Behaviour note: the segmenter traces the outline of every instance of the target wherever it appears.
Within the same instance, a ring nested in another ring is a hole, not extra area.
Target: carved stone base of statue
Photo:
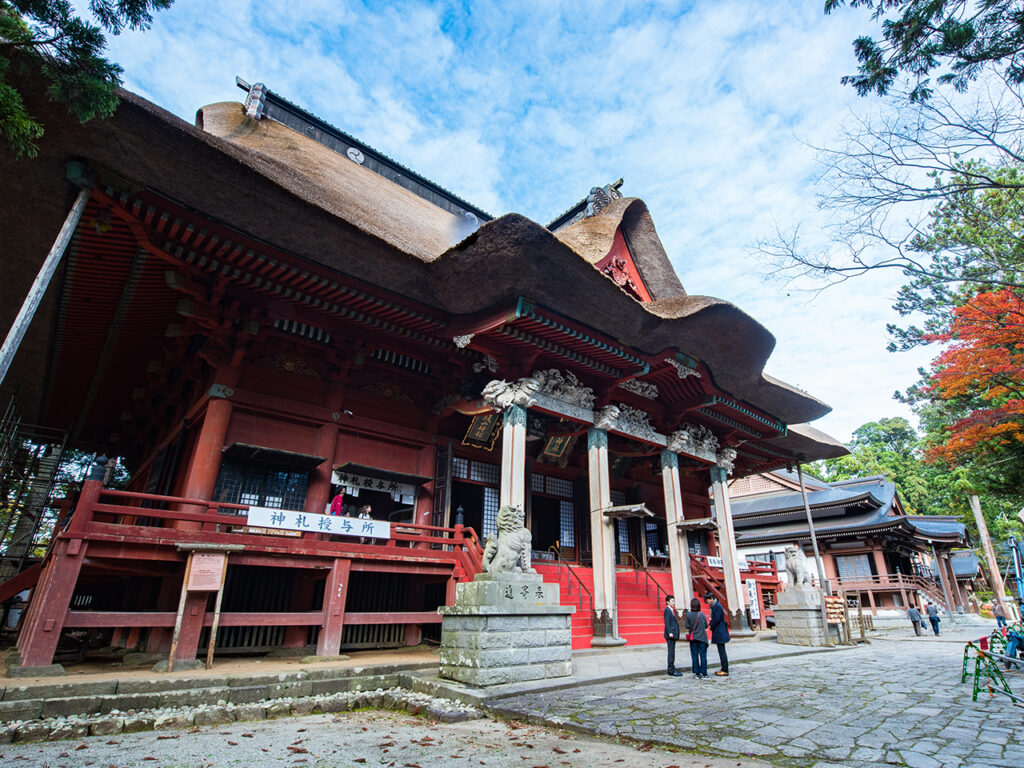
[[[485,686],[572,675],[570,619],[576,608],[560,606],[558,585],[544,583],[540,574],[506,573],[481,573],[473,581],[457,584],[455,605],[438,609],[442,616],[442,636],[439,671],[441,677],[476,686]]]
[[[788,587],[777,595],[777,602],[773,609],[778,643],[806,646],[825,646],[831,644],[822,623],[822,593],[815,586]]]

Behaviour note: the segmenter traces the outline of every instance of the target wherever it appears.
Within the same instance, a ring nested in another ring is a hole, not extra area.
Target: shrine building
[[[779,572],[784,572],[786,546],[795,545],[808,559],[806,571],[816,573],[808,516],[809,511],[829,591],[852,598],[877,620],[887,620],[905,626],[907,609],[912,603],[920,608],[922,598],[955,612],[970,611],[967,586],[978,574],[978,556],[954,550],[969,544],[965,525],[956,516],[910,515],[904,510],[897,486],[879,475],[830,482],[805,474],[806,508],[797,475],[783,468],[775,471],[733,479],[729,485],[739,558],[745,560],[776,562]]]
[[[25,332],[1,385],[6,417],[0,440],[8,485],[20,476],[20,507],[5,522],[0,601],[29,595],[16,627],[22,663],[47,666],[76,638],[173,655],[177,659],[310,646],[319,654],[438,641],[441,606],[452,603],[455,584],[480,572],[483,542],[503,505],[521,506],[533,536],[533,563],[578,609],[572,625],[574,647],[661,642],[661,609],[668,591],[683,605],[709,591],[718,594],[736,626],[764,626],[765,596],[779,586],[775,563],[738,560],[727,480],[847,452],[808,423],[829,412],[827,404],[763,373],[775,342],[769,331],[735,305],[683,289],[642,199],[621,197],[618,183],[599,188],[546,226],[514,213],[492,216],[265,88],[240,82],[246,102],[213,104],[198,110],[194,126],[127,91],[115,116],[81,125],[39,95],[26,105],[47,127],[35,160],[0,159],[1,329]],[[75,451],[103,455],[81,487],[63,498],[48,497],[44,480]],[[53,271],[37,308],[17,313],[47,268]],[[111,484],[114,461],[132,477],[123,489]],[[567,203],[586,190],[566,188]]]

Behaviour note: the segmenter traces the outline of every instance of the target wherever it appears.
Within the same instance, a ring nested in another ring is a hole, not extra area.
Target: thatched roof
[[[216,104],[200,109],[195,127],[132,93],[121,92],[122,104],[113,118],[82,125],[65,119],[58,107],[40,98],[27,106],[48,123],[39,158],[30,165],[0,156],[0,174],[16,183],[7,187],[0,210],[0,231],[13,234],[5,250],[20,257],[0,290],[0,325],[9,325],[77,190],[64,178],[64,167],[70,159],[83,159],[100,177],[122,186],[141,186],[287,252],[456,315],[489,310],[519,296],[550,307],[629,346],[653,354],[675,347],[705,363],[720,388],[787,423],[802,423],[825,415],[830,407],[812,397],[763,375],[763,369],[776,341],[766,329],[735,306],[711,297],[687,295],[674,272],[642,200],[626,199],[613,202],[599,215],[562,229],[557,235],[519,214],[508,214],[487,223],[463,240],[455,216],[282,124],[246,118],[240,104]],[[619,226],[626,232],[634,259],[655,300],[645,305],[631,298],[594,267]],[[20,355],[19,366],[42,380],[47,322],[52,322],[52,291],[27,344],[36,348]]]

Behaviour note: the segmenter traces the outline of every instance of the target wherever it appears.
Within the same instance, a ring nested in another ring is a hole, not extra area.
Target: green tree
[[[869,8],[873,19],[881,21],[882,39],[865,36],[856,39],[852,45],[859,64],[858,73],[844,77],[842,81],[853,86],[862,96],[870,93],[887,94],[900,77],[908,77],[913,83],[908,95],[912,101],[927,100],[933,93],[930,76],[935,69],[945,70],[938,78],[939,84],[951,84],[957,91],[963,91],[987,68],[994,69],[1008,82],[1018,84],[1024,82],[1024,5],[1018,0],[825,0],[825,12],[829,13],[844,5]]]
[[[876,475],[881,475],[896,484],[907,511],[912,514],[951,514],[944,494],[934,470],[922,461],[922,451],[918,434],[904,417],[891,417],[864,424],[853,433],[849,455],[826,461],[821,469],[824,479],[831,481]]]
[[[83,122],[95,117],[106,117],[112,115],[118,103],[116,92],[123,69],[102,57],[105,44],[104,30],[115,35],[126,29],[147,29],[152,21],[152,12],[169,7],[174,0],[90,0],[89,7],[95,25],[76,16],[68,0],[0,0],[0,134],[10,150],[18,156],[35,156],[44,128],[28,111],[21,92],[11,82],[12,69],[33,69],[41,73],[49,98],[66,103],[69,112]]]

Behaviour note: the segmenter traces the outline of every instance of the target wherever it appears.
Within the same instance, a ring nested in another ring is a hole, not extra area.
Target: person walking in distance
[[[939,628],[940,620],[938,609],[933,603],[929,603],[925,602],[925,611],[935,636],[939,636],[940,632]]]
[[[711,642],[716,644],[721,668],[715,672],[715,676],[729,676],[729,665],[725,645],[730,640],[728,624],[725,618],[724,609],[713,593],[709,592],[704,596],[710,607],[710,620],[709,627],[711,634]]]
[[[910,603],[907,613],[907,617],[911,620],[913,627],[916,636],[921,636],[921,629],[923,622],[923,618],[917,607]]]
[[[993,612],[997,625],[997,629],[1007,627],[1006,610],[1001,600],[995,600]]]
[[[702,611],[699,599],[695,597],[691,600],[690,609],[686,616],[685,622],[691,657],[691,668],[695,679],[707,679],[707,649],[708,645],[707,632],[707,620],[705,615]]]
[[[675,600],[673,594],[666,597],[666,606],[664,612],[664,625],[665,623],[664,635],[667,645],[667,674],[670,676],[681,676],[681,673],[676,670],[675,665],[675,646],[676,642],[679,638],[680,628],[675,608]]]

